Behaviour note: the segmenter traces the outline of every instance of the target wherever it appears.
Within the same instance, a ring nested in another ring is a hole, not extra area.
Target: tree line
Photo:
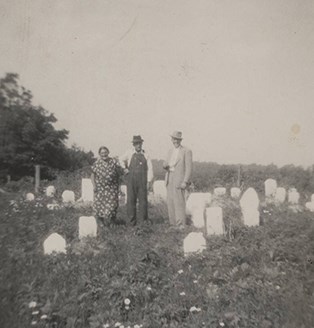
[[[12,73],[8,73],[5,77],[0,79],[0,178],[3,182],[9,175],[14,181],[25,176],[33,176],[34,172],[34,165],[38,164],[41,165],[41,173],[43,178],[53,178],[58,170],[67,170],[72,171],[91,164],[94,160],[94,156],[92,152],[86,152],[79,147],[75,145],[67,147],[65,143],[70,132],[64,129],[58,130],[53,125],[57,120],[55,116],[47,111],[41,106],[35,106],[32,102],[33,96],[31,92],[19,84],[19,75]]]

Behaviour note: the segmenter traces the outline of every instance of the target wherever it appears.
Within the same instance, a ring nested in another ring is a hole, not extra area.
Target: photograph
[[[0,328],[314,328],[314,0],[0,0]]]

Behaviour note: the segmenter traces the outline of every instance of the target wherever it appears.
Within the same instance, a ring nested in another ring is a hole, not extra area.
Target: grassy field
[[[152,221],[150,225],[135,228],[125,225],[103,228],[97,238],[88,240],[84,245],[78,241],[78,217],[91,214],[91,208],[65,207],[52,211],[45,206],[50,201],[42,196],[31,202],[25,202],[22,193],[0,194],[0,233],[1,247],[0,292],[1,298],[0,327],[6,328],[39,327],[95,328],[102,327],[233,327],[261,327],[314,328],[314,215],[308,212],[294,213],[287,208],[261,207],[263,225],[252,228],[236,225],[231,237],[207,237],[207,250],[200,254],[184,258],[182,245],[184,237],[191,231],[197,231],[190,226],[183,233],[169,229],[163,206],[150,205],[149,214]],[[67,255],[43,256],[42,242],[52,232],[58,232],[66,239],[69,246]],[[238,221],[237,217],[232,217],[232,211],[226,209],[229,221]],[[125,220],[125,207],[119,209],[119,217]],[[228,208],[228,199],[224,204]]]

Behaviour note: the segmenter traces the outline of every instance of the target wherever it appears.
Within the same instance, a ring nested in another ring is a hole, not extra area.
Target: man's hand
[[[124,174],[128,174],[129,173],[129,169],[127,168],[124,169]]]
[[[187,183],[186,182],[182,182],[180,186],[180,190],[181,189],[185,190],[187,187]]]
[[[169,170],[169,165],[167,163],[163,163],[163,167],[165,170]]]

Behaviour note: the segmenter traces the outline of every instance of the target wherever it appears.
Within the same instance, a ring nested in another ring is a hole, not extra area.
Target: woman
[[[109,149],[103,146],[99,148],[99,159],[93,164],[92,168],[92,172],[91,179],[94,189],[94,209],[97,220],[103,223],[112,223],[116,220],[117,211],[119,203],[119,183],[120,177],[123,173],[122,169],[117,161],[109,156]]]

